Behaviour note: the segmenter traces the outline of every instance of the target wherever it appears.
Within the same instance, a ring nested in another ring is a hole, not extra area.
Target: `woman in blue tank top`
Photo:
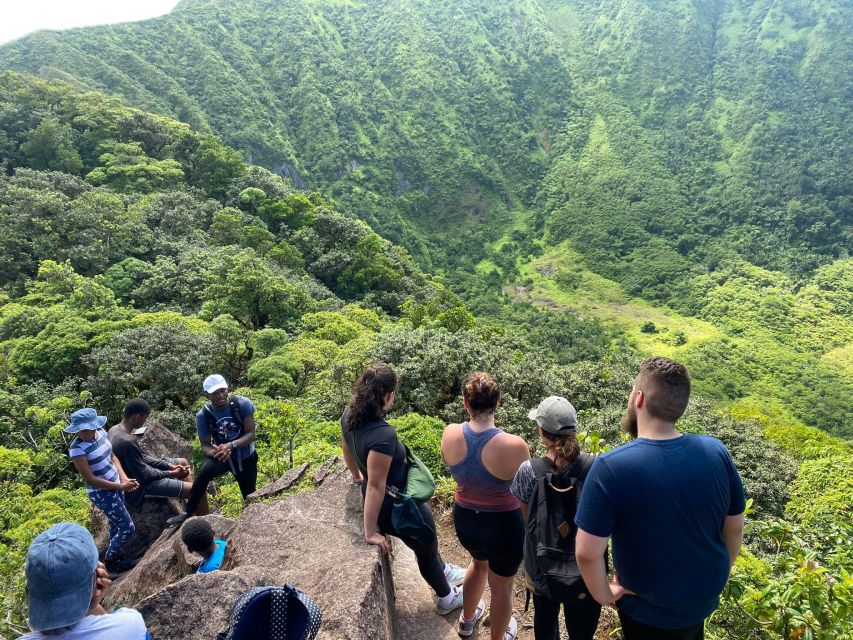
[[[530,458],[526,442],[520,437],[506,433],[495,426],[495,412],[500,402],[500,390],[497,381],[487,373],[478,372],[470,375],[463,384],[463,404],[471,419],[463,423],[448,425],[443,434],[441,447],[443,457],[457,483],[454,511],[454,522],[460,543],[473,556],[463,583],[464,600],[463,611],[459,619],[458,633],[464,637],[472,635],[476,624],[485,611],[481,597],[488,581],[491,593],[490,630],[492,640],[514,640],[517,634],[517,623],[512,616],[512,585],[523,556],[524,524],[519,501],[510,491],[513,477],[521,464]]]

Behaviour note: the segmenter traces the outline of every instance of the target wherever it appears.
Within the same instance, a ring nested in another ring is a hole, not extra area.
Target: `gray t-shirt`
[[[149,636],[143,619],[140,613],[134,609],[122,608],[110,614],[86,616],[71,629],[58,635],[45,635],[40,632],[31,632],[21,636],[18,640],[149,640]]]
[[[537,483],[536,476],[529,459],[521,464],[513,479],[510,491],[517,499],[528,505],[532,496]]]

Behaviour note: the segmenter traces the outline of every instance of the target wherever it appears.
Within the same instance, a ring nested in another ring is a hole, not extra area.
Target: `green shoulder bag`
[[[420,458],[415,454],[403,443],[406,452],[407,472],[407,478],[404,493],[419,503],[427,502],[434,494],[435,488],[435,481],[433,475]],[[358,458],[354,431],[350,431],[352,446],[352,452],[362,473],[366,475],[366,465]],[[386,487],[386,492],[393,497],[397,495]]]

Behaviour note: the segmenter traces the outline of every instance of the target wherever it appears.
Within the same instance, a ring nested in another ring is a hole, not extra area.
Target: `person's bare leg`
[[[202,497],[196,510],[193,515],[201,516],[210,514],[207,492],[205,492]],[[192,482],[184,481],[181,494],[181,499],[188,499],[192,485]]]
[[[491,594],[490,607],[490,631],[492,640],[502,640],[512,615],[512,593],[514,577],[502,577],[489,570],[488,579]]]
[[[482,597],[488,576],[488,562],[474,559],[473,558],[466,571],[463,583],[463,614],[466,620],[470,620],[474,618],[477,607]]]

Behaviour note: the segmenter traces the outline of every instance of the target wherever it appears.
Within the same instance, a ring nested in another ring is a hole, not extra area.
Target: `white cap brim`
[[[537,417],[538,419],[538,407],[529,411],[528,416],[529,419],[538,422]]]

